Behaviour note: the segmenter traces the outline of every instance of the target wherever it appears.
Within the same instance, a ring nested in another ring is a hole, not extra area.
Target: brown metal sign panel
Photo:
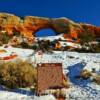
[[[38,76],[37,89],[37,93],[40,94],[44,92],[46,90],[52,88],[61,88],[62,86],[62,80],[63,82],[62,78],[62,74],[63,76],[62,71],[62,64],[60,63],[41,63],[43,64],[38,64]]]

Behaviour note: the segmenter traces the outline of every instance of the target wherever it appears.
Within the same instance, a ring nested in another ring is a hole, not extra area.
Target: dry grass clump
[[[65,91],[60,90],[56,90],[53,95],[54,95],[54,97],[58,100],[65,100],[66,99],[66,95]]]
[[[69,88],[70,86],[70,82],[67,76],[63,79],[63,85],[65,88]]]
[[[100,85],[100,75],[97,75],[93,77],[93,82],[98,83],[96,84]]]
[[[30,64],[28,62],[24,62],[20,60],[19,60],[15,62],[11,62],[1,63],[0,66],[0,84],[1,84],[7,87],[8,88],[22,88],[26,87],[33,86],[36,84],[37,76],[37,72],[36,68],[35,68]]]
[[[99,85],[100,85],[100,74],[94,73],[87,70],[82,70],[80,74],[80,78],[86,79],[90,78],[91,80]]]
[[[89,71],[85,69],[81,71],[80,76],[81,78],[86,79],[90,78],[91,76],[91,72],[89,72]]]

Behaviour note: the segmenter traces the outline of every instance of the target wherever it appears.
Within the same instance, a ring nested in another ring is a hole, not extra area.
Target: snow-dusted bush
[[[97,75],[93,77],[93,82],[94,82],[100,85],[100,75]]]
[[[80,74],[80,77],[84,79],[86,79],[90,78],[91,74],[91,72],[89,72],[89,71],[85,69],[86,70],[82,70]]]

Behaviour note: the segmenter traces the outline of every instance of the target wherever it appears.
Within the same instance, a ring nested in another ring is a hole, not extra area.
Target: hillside
[[[63,90],[66,97],[66,99],[64,100],[77,100],[75,99],[81,100],[79,99],[83,100],[86,99],[86,100],[90,99],[95,100],[99,100],[100,96],[100,80],[97,81],[99,82],[97,85],[96,81],[93,81],[93,78],[97,76],[95,75],[100,75],[100,54],[94,53],[84,53],[70,52],[64,51],[66,52],[58,51],[52,51],[54,52],[50,54],[48,53],[42,53],[40,56],[39,52],[34,52],[33,50],[27,49],[23,49],[10,47],[6,48],[4,47],[0,47],[0,50],[4,50],[7,52],[2,52],[0,55],[0,59],[6,57],[11,56],[12,52],[18,56],[12,59],[4,59],[3,61],[8,62],[11,61],[18,61],[16,60],[20,58],[21,61],[21,59],[24,61],[28,61],[33,64],[33,66],[37,64],[38,63],[62,63],[63,71],[64,75],[68,76],[68,77],[70,81],[70,88],[65,89]],[[25,88],[21,88],[16,90],[9,91],[5,91],[4,86],[3,88],[1,84],[0,87],[0,99],[3,100],[23,100],[45,100],[43,99],[50,100],[56,100],[53,95],[49,93],[48,95],[36,96],[34,92],[30,93],[29,89]],[[91,72],[94,76],[91,76],[87,79],[83,77],[84,78],[77,78],[76,76],[80,75],[80,73],[84,70],[86,70]],[[95,71],[93,74],[93,69],[95,69]],[[3,60],[0,60],[1,63],[2,61]]]
[[[15,47],[20,47],[29,48],[37,50],[43,48],[41,42],[42,43],[45,45],[44,49],[48,50],[47,51],[51,49],[52,50],[69,50],[69,48],[72,52],[72,50],[80,52],[100,52],[100,27],[97,27],[93,25],[81,23],[77,23],[71,20],[64,17],[60,18],[49,18],[33,16],[29,16],[19,17],[15,15],[11,14],[4,13],[0,13],[0,45],[7,44],[8,44]],[[55,32],[55,36],[46,37],[46,41],[44,36],[39,38],[35,36],[36,32],[42,29],[48,29],[48,28],[53,30]],[[37,41],[40,40],[42,41]],[[38,48],[37,46],[38,44]]]

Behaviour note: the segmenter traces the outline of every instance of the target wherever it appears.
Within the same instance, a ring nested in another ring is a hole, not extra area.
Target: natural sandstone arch
[[[66,18],[47,18],[43,17],[29,16],[25,16],[22,20],[20,17],[10,14],[4,13],[0,13],[0,31],[3,30],[10,34],[13,34],[14,29],[15,30],[19,32],[21,34],[29,38],[34,36],[36,32],[42,29],[50,28],[51,29],[55,31],[55,33],[59,34],[64,33],[69,34],[73,36],[74,33],[75,37],[76,37],[83,39],[81,37],[84,33],[86,37],[87,36],[89,35],[87,34],[94,35],[94,38],[100,38],[100,27],[92,26],[94,25],[84,24],[79,24],[72,21]],[[77,36],[76,35],[77,33]]]
[[[1,28],[6,30],[8,33],[12,33],[13,32],[13,28],[14,29],[25,35],[29,36],[29,38],[32,34],[33,33],[35,34],[36,32],[42,29],[50,28],[56,32],[57,33],[63,33],[69,30],[69,26],[72,22],[66,18],[54,18],[56,19],[51,18],[39,17],[29,16],[25,16],[22,20],[21,18],[11,14],[4,13],[0,13],[0,26]]]

